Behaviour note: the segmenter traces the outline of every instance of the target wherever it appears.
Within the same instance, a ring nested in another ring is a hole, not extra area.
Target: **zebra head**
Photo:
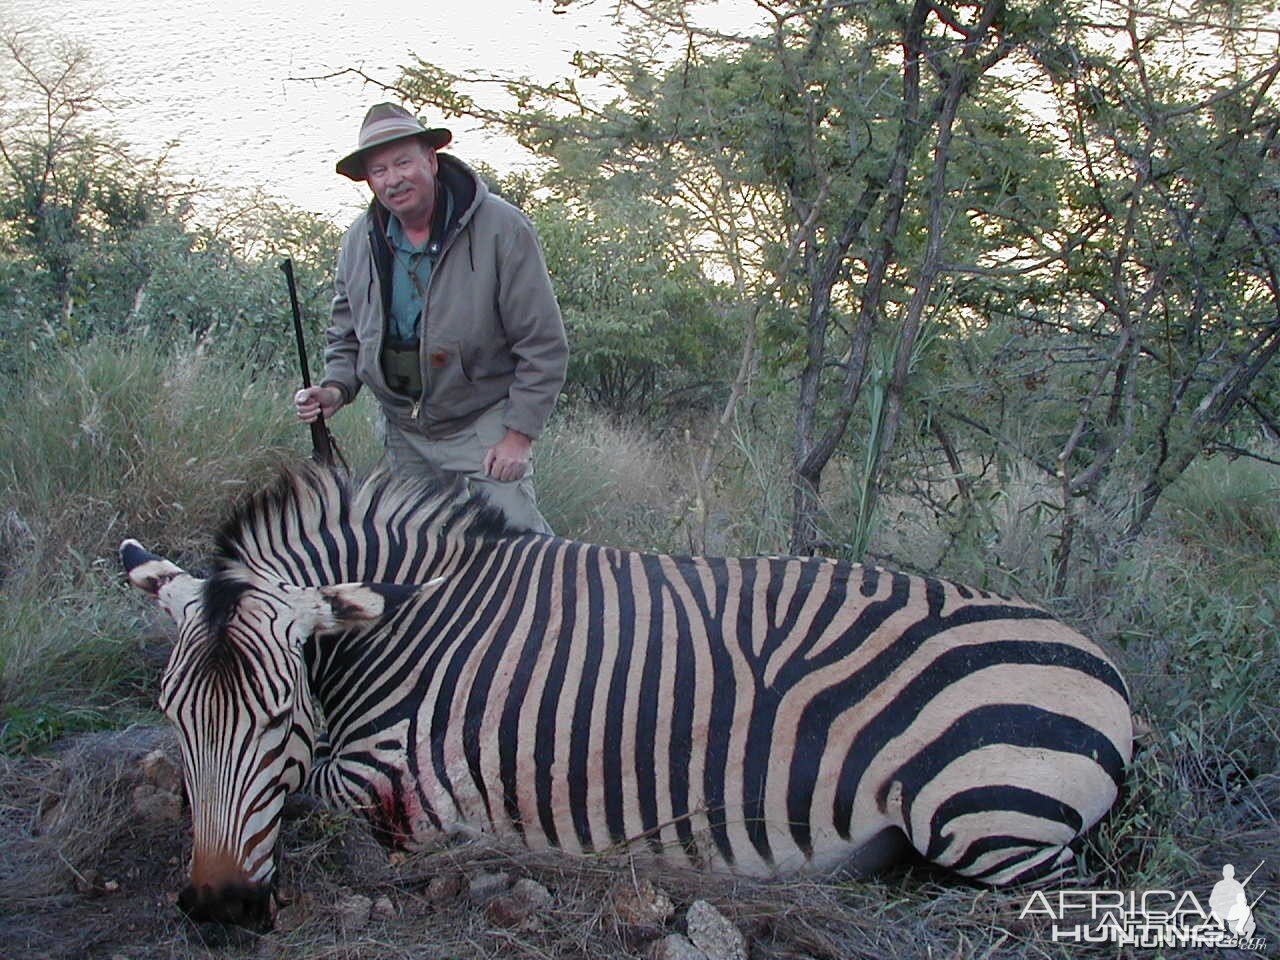
[[[225,568],[206,580],[194,577],[169,561],[150,553],[133,540],[125,540],[119,551],[130,581],[163,608],[178,625],[177,638],[161,683],[160,705],[178,731],[193,822],[193,845],[189,884],[179,897],[179,907],[196,921],[212,920],[266,928],[273,921],[276,872],[274,853],[285,795],[302,786],[312,763],[318,721],[308,685],[304,648],[314,635],[352,628],[382,617],[392,596],[386,590],[353,583],[306,588]]]

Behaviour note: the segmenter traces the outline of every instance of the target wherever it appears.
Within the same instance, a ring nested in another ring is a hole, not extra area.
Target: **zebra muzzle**
[[[271,884],[248,884],[238,883],[215,888],[207,884],[199,886],[189,885],[178,895],[178,908],[191,920],[198,923],[210,922],[236,925],[265,931],[274,927],[275,903],[274,891]]]

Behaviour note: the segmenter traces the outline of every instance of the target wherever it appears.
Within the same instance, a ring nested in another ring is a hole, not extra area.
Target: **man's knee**
[[[492,503],[501,509],[508,522],[512,527],[533,532],[551,534],[552,530],[538,508],[531,479],[527,477],[515,482],[499,482],[486,477],[471,476],[472,488],[479,491]]]

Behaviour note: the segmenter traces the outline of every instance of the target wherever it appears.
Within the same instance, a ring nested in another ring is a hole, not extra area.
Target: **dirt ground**
[[[473,844],[390,858],[353,816],[293,803],[281,834],[281,905],[275,929],[267,933],[189,922],[175,906],[189,854],[189,814],[169,789],[178,761],[176,743],[167,729],[149,727],[79,737],[45,758],[0,759],[0,960],[119,960],[289,958],[311,960],[493,958],[671,957],[664,939],[685,934],[692,905],[707,901],[742,934],[742,960],[840,960],[906,958],[1153,956],[1052,944],[1043,922],[1018,919],[1027,893],[988,891],[915,867],[873,881],[763,883],[661,870],[624,859],[574,858]],[[1264,841],[1262,824],[1237,836],[1240,851],[1276,846],[1280,838]],[[1271,863],[1259,874],[1256,888],[1278,889]],[[520,900],[521,889],[536,892],[534,901]],[[1220,950],[1217,957],[1259,956]],[[1272,921],[1259,911],[1259,928]]]

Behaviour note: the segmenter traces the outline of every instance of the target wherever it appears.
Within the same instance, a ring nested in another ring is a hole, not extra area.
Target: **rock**
[[[646,955],[649,960],[708,960],[707,955],[697,948],[686,938],[679,934],[670,934],[652,945]]]
[[[653,936],[659,936],[662,929],[674,913],[674,905],[665,892],[656,887],[647,879],[640,879],[637,883],[623,882],[612,887],[609,896],[612,908],[620,924],[639,930],[654,930]]]
[[[147,781],[136,786],[132,793],[132,804],[135,815],[142,820],[154,822],[176,822],[182,819],[182,800],[178,794],[158,787]]]
[[[349,893],[337,902],[336,909],[338,918],[342,925],[348,929],[357,929],[366,925],[370,921],[373,903],[370,898],[361,894]]]
[[[372,910],[372,915],[379,919],[391,919],[395,917],[396,911],[394,904],[390,898],[384,895],[380,897],[373,903]]]
[[[533,914],[533,910],[529,904],[517,897],[510,894],[501,894],[490,899],[486,904],[485,911],[487,918],[496,925],[508,928],[519,928],[525,926]]]
[[[76,891],[84,895],[93,897],[100,896],[103,891],[103,878],[100,872],[93,868],[88,868],[74,874],[74,884]]]
[[[470,878],[468,890],[470,898],[477,903],[482,903],[506,891],[510,884],[510,876],[505,873],[485,873],[478,874]]]
[[[553,901],[552,895],[544,885],[530,878],[521,878],[512,885],[510,892],[511,896],[525,903],[533,910],[542,910],[550,907]]]
[[[715,908],[705,901],[699,900],[690,906],[686,919],[689,940],[711,960],[747,960],[747,947],[745,938],[739,930]]]
[[[520,878],[509,889],[491,896],[486,905],[486,915],[490,921],[499,926],[524,930],[532,930],[541,926],[541,913],[551,906],[553,898],[545,886],[529,878]],[[506,874],[497,874],[492,882],[496,886],[498,877],[506,878]]]
[[[139,762],[139,768],[146,783],[160,790],[180,796],[183,788],[183,779],[181,770],[169,760],[164,750],[159,748],[150,751]]]
[[[433,903],[439,903],[456,898],[461,893],[463,886],[462,876],[455,875],[438,876],[431,879],[427,885],[425,892],[426,899]]]
[[[302,896],[281,906],[275,917],[275,930],[280,933],[288,933],[300,927],[311,915],[313,908],[313,897],[309,894],[303,894]]]

